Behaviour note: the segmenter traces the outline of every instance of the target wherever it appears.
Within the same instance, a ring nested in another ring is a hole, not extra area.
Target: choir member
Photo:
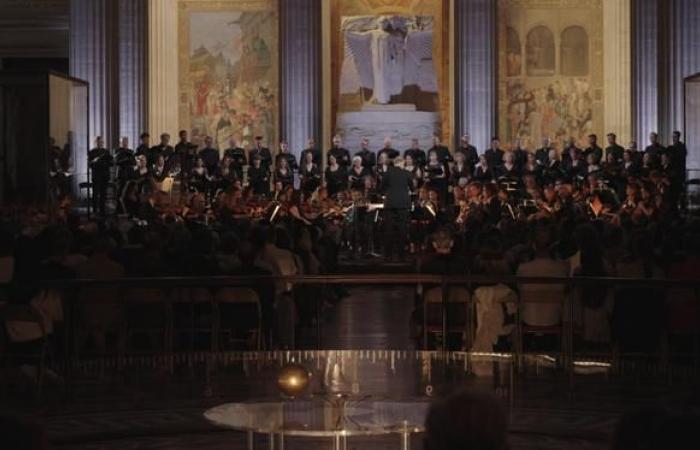
[[[452,156],[450,153],[448,148],[441,143],[441,136],[437,133],[433,133],[433,146],[428,150],[436,153],[438,161],[442,164],[446,164],[452,161]]]
[[[455,158],[458,153],[464,154],[464,160],[463,162],[469,170],[472,173],[478,161],[478,153],[476,147],[470,144],[470,134],[464,134],[461,138],[460,145],[455,151]]]
[[[398,151],[392,147],[392,143],[391,138],[385,137],[383,145],[384,145],[382,149],[378,152],[378,156],[381,156],[382,154],[386,154],[389,161],[393,161],[399,155],[399,151]]]
[[[328,166],[325,172],[325,179],[326,187],[330,196],[336,196],[338,193],[347,190],[348,176],[346,168],[339,163],[335,155],[336,154],[329,153],[328,158]]]
[[[360,157],[362,162],[362,167],[372,171],[376,165],[376,155],[369,148],[369,140],[364,137],[361,141],[361,148],[355,155],[355,157]]]
[[[262,136],[256,136],[254,140],[255,141],[254,148],[250,151],[249,156],[249,160],[252,160],[256,155],[260,156],[261,160],[261,164],[265,169],[269,171],[272,165],[272,156],[269,148],[263,146],[263,140]]]
[[[350,190],[362,190],[364,187],[364,178],[371,175],[371,170],[363,165],[363,161],[361,157],[357,155],[353,157],[352,164],[348,174],[349,180]]]
[[[229,147],[224,152],[224,158],[228,157],[230,160],[230,168],[237,178],[239,180],[243,180],[243,174],[245,166],[248,164],[246,152],[242,147],[238,146],[235,138],[231,137],[229,141]]]
[[[211,136],[205,136],[204,143],[206,146],[199,151],[198,156],[202,159],[207,170],[209,174],[214,174],[218,166],[220,158],[218,149],[213,148],[213,140]]]
[[[419,140],[416,138],[412,138],[411,143],[411,148],[405,150],[403,155],[405,159],[410,156],[417,167],[421,168],[425,166],[426,162],[426,152],[419,147]]]
[[[596,164],[600,162],[603,156],[603,152],[602,148],[598,146],[597,141],[597,134],[590,134],[588,137],[589,142],[589,146],[583,151],[583,157],[584,161],[588,161],[588,155],[593,153],[595,160]]]
[[[485,154],[481,154],[479,158],[479,162],[475,169],[474,175],[474,179],[482,183],[486,183],[494,181],[496,178],[495,168],[490,164],[489,160]]]
[[[538,164],[542,167],[546,167],[548,164],[548,158],[549,152],[551,148],[551,141],[549,137],[544,137],[542,140],[542,147],[535,151],[535,158]]]
[[[273,179],[275,183],[281,183],[282,188],[286,189],[289,187],[293,187],[294,183],[294,174],[292,169],[289,164],[289,159],[287,158],[281,153],[276,160],[276,165],[275,167]]]
[[[624,148],[618,144],[617,145],[616,138],[617,138],[615,133],[609,133],[607,136],[608,143],[608,147],[606,147],[605,152],[605,162],[609,162],[608,155],[612,154],[615,161],[618,162],[622,162],[624,150]]]
[[[147,164],[152,165],[155,161],[151,161],[149,158],[151,153],[150,140],[150,136],[148,132],[143,132],[139,138],[139,144],[135,152],[135,156],[143,156],[147,158]]]
[[[656,165],[660,162],[660,158],[661,154],[665,153],[666,149],[660,144],[659,139],[658,133],[652,131],[649,136],[649,140],[650,144],[645,148],[644,153],[650,155],[650,165]]]
[[[316,190],[320,184],[321,177],[320,166],[314,162],[314,156],[312,152],[305,152],[299,169],[300,185],[302,190],[307,196]]]
[[[495,170],[503,163],[503,159],[504,151],[500,149],[500,142],[498,137],[493,137],[491,141],[491,147],[485,152],[485,156],[488,162],[489,167]]]
[[[170,158],[174,156],[175,152],[173,147],[170,145],[170,141],[171,137],[168,133],[162,133],[160,137],[160,143],[150,149],[149,161],[152,160],[154,165],[156,163],[158,156],[162,155],[166,164],[168,164]]]
[[[179,142],[175,146],[175,154],[179,161],[182,176],[186,176],[194,165],[195,160],[197,156],[197,146],[188,140],[188,132],[185,130],[180,130],[178,134],[179,138]]]
[[[470,181],[473,173],[473,168],[466,163],[467,154],[462,151],[455,151],[454,160],[453,165],[450,171],[450,185],[454,186],[458,186],[460,184],[460,180]]]
[[[254,194],[266,196],[270,194],[270,173],[268,168],[263,165],[263,160],[260,154],[254,154],[252,157],[252,164],[248,170],[248,182]]]
[[[89,167],[91,171],[92,193],[92,206],[94,211],[101,215],[106,215],[106,198],[107,190],[110,180],[110,170],[113,162],[113,158],[108,149],[104,148],[104,142],[102,137],[98,136],[95,141],[95,147],[88,152]]]
[[[327,153],[328,160],[326,164],[330,164],[330,156],[334,157],[338,165],[345,168],[349,167],[350,163],[350,152],[346,149],[342,147],[342,140],[339,135],[335,135],[332,141],[333,145],[331,149]]]
[[[300,162],[306,161],[306,154],[309,153],[312,155],[312,162],[320,169],[322,162],[322,158],[321,151],[317,148],[315,139],[311,138],[308,140],[306,149],[302,150],[300,157]]]
[[[275,166],[277,167],[280,159],[287,159],[287,168],[292,172],[298,170],[298,166],[297,161],[295,155],[289,152],[289,147],[287,141],[281,141],[279,145],[279,151],[275,158]]]

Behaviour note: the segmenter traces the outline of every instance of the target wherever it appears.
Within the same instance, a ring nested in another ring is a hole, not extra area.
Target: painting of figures
[[[587,135],[593,131],[593,102],[588,81],[586,77],[557,79],[541,87],[530,86],[525,80],[519,79],[509,80],[507,84],[508,109],[507,118],[507,136],[512,140],[518,139],[535,144],[541,142],[542,138],[547,137],[560,141],[572,137],[580,142],[584,142]]]
[[[220,11],[189,11],[186,24],[188,41],[186,63],[181,66],[180,81],[181,93],[180,123],[182,127],[191,130],[194,141],[205,135],[211,136],[219,149],[226,148],[232,136],[241,144],[252,143],[254,137],[259,135],[269,142],[275,139],[277,100],[276,21],[272,11]]]
[[[565,0],[551,0],[544,6],[541,0],[498,0],[499,22],[499,129],[503,140],[512,145],[516,142],[530,149],[537,148],[545,137],[553,140],[560,148],[570,137],[579,145],[585,145],[589,134],[601,134],[604,121],[603,49],[601,37],[602,5],[596,0],[574,8]]]

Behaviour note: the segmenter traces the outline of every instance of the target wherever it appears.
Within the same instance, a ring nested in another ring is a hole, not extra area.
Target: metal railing
[[[575,371],[588,365],[603,364],[607,367],[614,366],[615,350],[611,348],[606,357],[601,359],[591,359],[575,349],[576,335],[576,295],[580,288],[590,287],[614,289],[633,288],[645,288],[662,290],[681,289],[691,292],[692,302],[700,301],[700,279],[684,280],[649,278],[571,277],[530,277],[475,275],[452,276],[407,273],[403,274],[302,275],[286,277],[264,276],[129,278],[114,280],[56,280],[36,281],[36,286],[44,289],[60,291],[64,311],[64,331],[62,355],[62,367],[72,367],[82,358],[75,345],[75,334],[80,325],[76,311],[83,299],[78,295],[82,290],[90,288],[112,288],[121,301],[126,291],[136,288],[158,290],[163,293],[161,303],[196,303],[195,299],[190,296],[192,288],[201,288],[211,290],[228,287],[250,287],[288,283],[292,286],[314,285],[324,289],[336,285],[430,286],[441,288],[442,302],[440,306],[442,340],[438,351],[444,359],[448,356],[449,291],[452,286],[460,286],[472,293],[478,287],[499,284],[515,287],[529,284],[546,285],[559,285],[565,287],[565,294],[560,303],[561,309],[565,314],[557,328],[562,349],[548,357],[554,359],[558,367],[569,373],[572,384]],[[516,343],[510,352],[517,367],[521,366],[528,353],[522,348],[523,332],[521,313],[524,302],[518,294],[512,302],[516,304],[514,337]],[[466,302],[467,309],[465,349],[469,351],[474,338],[476,322],[476,302],[471,295]],[[324,349],[322,306],[324,295],[318,295],[313,298],[296,300],[316,302],[316,324],[315,349]],[[154,358],[201,358],[202,352],[194,353],[185,349],[176,349],[171,342],[163,346],[162,351],[149,354]],[[204,352],[215,358],[223,352],[216,346],[212,328],[212,346]],[[693,371],[697,370],[700,350],[696,348],[690,356],[693,361]],[[671,357],[667,354],[654,355],[666,362]],[[172,317],[167,317],[165,327],[172,327]],[[88,301],[98,303],[104,300],[96,296]],[[414,302],[414,296],[407,296],[405,301]],[[700,336],[700,329],[695,331],[696,339]],[[139,303],[130,299],[129,304]],[[0,285],[0,290],[8,286]]]

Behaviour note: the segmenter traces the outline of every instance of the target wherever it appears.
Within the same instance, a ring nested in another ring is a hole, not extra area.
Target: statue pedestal
[[[418,138],[420,147],[426,150],[432,146],[432,134],[440,128],[440,113],[415,111],[415,105],[366,105],[372,108],[392,108],[409,106],[414,108],[413,112],[393,109],[372,109],[359,112],[351,112],[339,113],[337,117],[337,131],[343,136],[343,146],[347,148],[353,153],[360,149],[360,141],[364,138],[369,139],[371,149],[381,149],[385,137],[390,137],[392,141],[392,147],[402,152],[410,147],[412,138]]]
[[[416,105],[407,103],[393,104],[381,104],[365,103],[362,107],[362,112],[416,112]]]

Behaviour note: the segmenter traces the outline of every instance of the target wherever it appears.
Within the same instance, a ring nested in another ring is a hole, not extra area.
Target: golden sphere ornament
[[[303,393],[308,388],[311,376],[311,374],[306,368],[299,364],[292,363],[282,367],[278,373],[277,386],[280,392],[284,395],[292,398],[297,397]]]

